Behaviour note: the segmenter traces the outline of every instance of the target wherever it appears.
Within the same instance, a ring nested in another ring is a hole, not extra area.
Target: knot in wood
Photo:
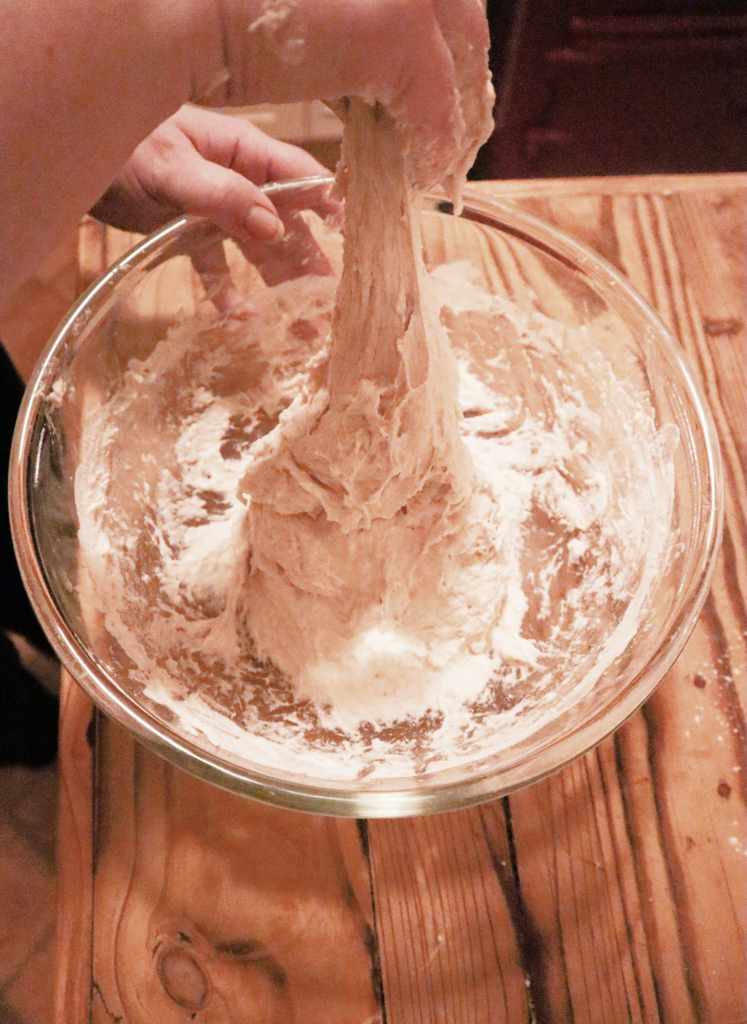
[[[207,1003],[210,995],[210,982],[204,969],[191,953],[182,948],[166,947],[159,954],[157,965],[158,975],[165,992],[179,1006],[194,1012],[203,1009]]]

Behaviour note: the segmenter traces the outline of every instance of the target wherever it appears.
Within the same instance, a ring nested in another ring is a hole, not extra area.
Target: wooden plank
[[[744,227],[744,209],[715,217],[716,196],[630,197],[546,200],[572,230],[574,216],[590,242],[620,266],[678,334],[709,399],[724,444],[727,473],[726,543],[708,605],[682,656],[643,710],[616,736],[614,753],[608,742],[552,779],[509,798],[520,894],[536,956],[526,955],[538,1019],[550,1021],[708,1021],[716,1024],[747,1019],[747,918],[745,752],[745,512],[742,438],[747,415],[743,374],[732,372],[740,359],[731,341],[745,329],[744,266],[734,260],[735,238]],[[720,332],[703,330],[703,323],[729,323],[725,347]]]
[[[629,856],[634,870],[648,954],[655,983],[657,1002],[661,1021],[681,1021],[685,1024],[693,1019],[693,1009],[686,972],[683,968],[684,960],[676,900],[671,881],[668,854],[662,839],[658,813],[656,783],[650,767],[650,746],[645,717],[640,714],[633,717],[616,735],[617,786],[625,812],[626,831],[630,842]]]
[[[100,717],[97,741],[93,981],[93,1021],[103,1024],[119,1019],[132,1024],[197,1020],[319,1024],[380,1021],[374,965],[375,940],[367,919],[366,898],[359,904],[360,876],[351,878],[350,832],[344,841],[334,819],[275,809],[220,790],[176,769],[136,743],[118,726]]]
[[[747,505],[744,482],[744,444],[747,404],[744,382],[745,308],[746,285],[743,246],[746,225],[744,206],[730,197],[655,197],[637,202],[638,245],[648,272],[642,290],[650,295],[683,344],[716,420],[725,461],[726,515],[724,544],[708,604],[684,652],[644,710],[659,836],[672,888],[681,948],[681,970],[688,989],[692,1013],[697,1020],[717,1022],[747,1018],[747,912],[745,779],[745,596],[747,592]],[[666,966],[667,978],[674,972],[671,960]],[[681,1020],[680,1010],[666,1019]],[[741,262],[734,258],[741,244]]]
[[[92,702],[64,670],[61,682],[61,704],[59,750],[59,773],[60,777],[57,862],[58,880],[56,959],[54,1002],[54,1019],[57,1024],[81,1024],[89,1019],[92,931],[92,839],[93,763],[91,747],[88,740],[93,711]]]
[[[681,969],[688,986],[694,1019],[716,1023],[747,1018],[747,880],[744,875],[747,838],[744,779],[745,764],[743,728],[731,718],[735,707],[723,702],[724,689],[710,607],[699,624],[687,648],[644,711],[649,743],[649,758],[656,801],[656,817],[671,883],[682,950]],[[670,976],[675,964],[665,965]],[[679,1021],[682,1016],[669,1016],[668,1020]]]
[[[377,933],[379,940],[387,1024],[444,1024],[457,1021],[475,1024],[510,1024],[528,1019],[527,990],[509,905],[494,858],[495,837],[492,850],[479,809],[407,820],[369,822],[368,831]]]
[[[544,1022],[647,1022],[658,1021],[654,982],[649,953],[643,936],[642,915],[637,889],[631,877],[632,862],[618,788],[610,788],[610,762],[615,760],[609,741],[553,777],[510,797],[510,803],[519,885],[532,945],[526,957],[538,1019]]]

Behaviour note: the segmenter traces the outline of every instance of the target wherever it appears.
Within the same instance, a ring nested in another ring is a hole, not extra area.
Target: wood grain
[[[507,899],[479,809],[415,819],[370,822],[368,827],[370,860],[381,958],[387,1023],[469,1021],[478,1024],[502,1024],[527,1019],[527,989]]]
[[[62,674],[59,749],[60,784],[58,828],[59,836],[57,857],[58,879],[57,952],[55,979],[55,1021],[81,1022],[88,1020],[91,993],[92,899],[93,882],[92,831],[94,765],[92,756],[90,727],[93,719],[93,703],[63,670]]]
[[[139,746],[121,728],[102,718],[98,724],[94,884],[93,1021],[116,1019],[141,1024],[202,1020],[213,1022],[339,1022],[380,1020],[372,958],[375,942],[365,909],[358,901],[348,865],[356,860],[349,833],[356,823],[277,810],[216,789],[170,766]]]
[[[120,1020],[426,1022],[741,1024],[747,1020],[747,656],[746,320],[747,176],[499,183],[478,187],[508,197],[580,237],[626,273],[678,336],[709,401],[722,444],[726,491],[725,541],[706,607],[684,651],[651,698],[615,735],[555,776],[504,799],[452,814],[398,821],[340,822],[274,810],[220,791],[169,767],[99,715],[92,762],[85,741],[89,705],[69,678],[65,682],[62,761],[64,793],[60,851],[62,886],[57,1022]],[[81,277],[93,276],[130,241],[88,224],[81,235]]]

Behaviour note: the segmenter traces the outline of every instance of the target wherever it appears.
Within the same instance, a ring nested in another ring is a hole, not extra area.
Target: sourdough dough
[[[382,109],[354,100],[347,105],[343,173],[346,194],[345,257],[328,346],[303,389],[275,430],[255,446],[253,461],[238,490],[248,504],[250,567],[240,604],[259,659],[271,661],[296,682],[300,696],[337,707],[346,701],[340,689],[365,687],[369,695],[380,690],[374,717],[388,718],[386,702],[410,685],[421,698],[426,676],[446,668],[441,652],[423,656],[423,637],[440,619],[461,620],[463,578],[471,563],[500,563],[500,547],[479,522],[482,513],[475,499],[475,471],[459,430],[458,373],[421,255],[419,194],[413,190],[397,127]],[[487,630],[500,616],[502,596],[495,592],[486,622],[459,623],[458,630]],[[352,681],[367,661],[360,684]],[[411,654],[404,663],[394,652]]]

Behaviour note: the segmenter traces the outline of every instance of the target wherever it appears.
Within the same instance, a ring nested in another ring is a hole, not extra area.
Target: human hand
[[[252,234],[246,219],[251,208],[270,208],[254,189],[259,182],[279,173],[270,166],[281,161],[277,144],[256,163],[257,149],[244,174],[245,146],[219,145],[216,157],[198,147],[181,121],[187,99],[208,107],[358,96],[370,103],[380,102],[401,126],[413,185],[426,188],[441,181],[456,194],[462,174],[491,130],[492,93],[487,76],[488,29],[481,0],[178,0],[138,0],[104,3],[99,0],[57,0],[53,3],[2,0],[3,29],[0,38],[0,300],[6,299],[90,207],[113,223],[145,231],[186,207],[206,213],[232,232]],[[141,141],[176,112],[178,143],[161,128],[144,145],[151,150],[151,172],[142,168],[140,150],[103,198],[96,202]],[[127,211],[134,193],[144,217],[137,223]],[[264,234],[274,238],[278,223],[269,218]],[[292,174],[308,173],[292,160]]]
[[[291,4],[274,0],[217,0],[212,23],[202,6],[198,30],[193,37],[193,100],[213,105],[295,101],[321,98],[336,102],[347,96],[358,96],[370,103],[380,102],[403,129],[415,186],[427,189],[439,182],[456,188],[491,130],[493,94],[487,70],[489,36],[482,0],[295,0]]]
[[[149,233],[183,212],[207,217],[229,235],[242,239],[252,238],[272,242],[283,236],[283,225],[271,201],[259,187],[268,182],[330,173],[303,149],[269,137],[245,119],[187,106],[182,107],[152,132],[135,150],[125,166],[106,192],[90,211],[97,218],[122,230]]]

